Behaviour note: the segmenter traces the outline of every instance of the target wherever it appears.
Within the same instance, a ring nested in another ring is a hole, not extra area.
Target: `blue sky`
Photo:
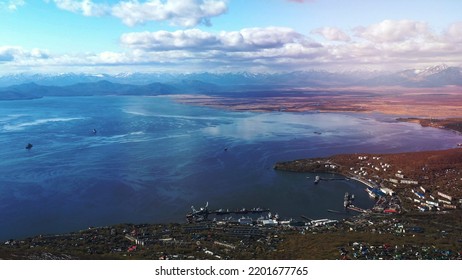
[[[319,69],[333,71],[360,70],[398,70],[410,68],[421,68],[443,63],[452,66],[462,66],[462,1],[452,0],[435,1],[423,0],[304,0],[76,0],[0,0],[0,73],[37,72],[91,72],[98,73],[143,72],[233,72],[240,71],[275,72]]]

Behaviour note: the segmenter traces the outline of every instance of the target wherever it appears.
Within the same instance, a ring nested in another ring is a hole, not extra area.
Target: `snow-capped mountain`
[[[271,87],[330,87],[353,86],[392,86],[415,87],[437,87],[449,85],[462,85],[462,68],[449,66],[442,64],[420,69],[410,69],[396,72],[360,71],[350,72],[306,71],[301,71],[286,73],[251,73],[247,72],[233,73],[199,73],[183,74],[161,73],[122,73],[114,75],[102,74],[88,74],[66,73],[53,75],[49,74],[17,74],[0,76],[0,87],[5,87],[27,83],[34,83],[44,86],[69,86],[84,83],[94,83],[102,81],[106,81],[117,84],[146,85],[157,83],[165,84],[171,86],[184,87],[201,84],[202,91],[206,85],[212,86],[210,90],[236,90]]]

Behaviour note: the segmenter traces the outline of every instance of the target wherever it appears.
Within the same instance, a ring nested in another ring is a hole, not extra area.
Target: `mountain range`
[[[412,87],[417,88],[442,87],[451,85],[462,86],[462,68],[443,65],[438,65],[422,69],[411,69],[395,72],[371,72],[363,71],[338,73],[323,71],[303,71],[287,73],[273,73],[269,74],[259,73],[204,73],[182,74],[152,73],[124,73],[115,75],[99,74],[79,74],[71,73],[51,75],[45,74],[16,74],[0,76],[0,100],[11,99],[29,99],[47,96],[107,95],[145,95],[211,93],[270,90],[304,87],[330,88],[362,86],[367,87],[389,86]]]

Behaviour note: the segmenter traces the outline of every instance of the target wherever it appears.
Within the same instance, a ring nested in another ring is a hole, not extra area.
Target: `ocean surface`
[[[73,231],[89,227],[125,223],[183,222],[192,205],[198,208],[209,202],[210,209],[227,208],[231,209],[260,207],[269,209],[283,217],[344,218],[344,215],[329,213],[327,209],[342,210],[344,192],[348,191],[356,196],[356,205],[367,208],[373,205],[360,183],[346,180],[313,182],[315,174],[302,174],[274,171],[272,167],[278,161],[327,156],[340,153],[381,153],[443,149],[450,148],[461,142],[461,136],[453,132],[393,121],[395,117],[372,114],[310,113],[273,112],[269,113],[237,112],[180,104],[167,97],[62,97],[20,101],[0,101],[0,240]],[[28,143],[34,144],[31,150],[24,149]]]

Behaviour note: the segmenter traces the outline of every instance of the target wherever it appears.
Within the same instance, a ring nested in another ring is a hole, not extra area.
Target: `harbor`
[[[319,184],[322,178],[317,172],[336,174],[363,184],[365,192],[377,203],[369,210],[375,213],[393,214],[407,212],[427,212],[431,211],[444,212],[462,208],[462,193],[459,188],[460,182],[460,173],[456,165],[460,162],[461,151],[458,147],[452,150],[427,152],[373,155],[367,154],[348,154],[338,155],[327,158],[299,160],[278,163],[273,167],[277,170],[312,173],[316,174],[315,184]],[[364,213],[363,209],[350,208]]]
[[[342,220],[324,219],[311,219],[305,216],[301,218],[305,221],[280,219],[270,223],[260,220],[247,223],[230,220],[205,220],[197,223],[145,224],[123,224],[101,227],[94,227],[74,232],[57,235],[41,235],[21,240],[9,240],[0,244],[0,259],[52,260],[105,259],[125,259],[176,260],[265,259],[269,256],[275,259],[378,259],[397,260],[404,259],[427,260],[462,260],[460,233],[462,226],[459,211],[444,216],[436,214],[394,216],[390,215],[363,215],[349,216]]]
[[[209,216],[214,215],[218,216],[222,216],[227,215],[227,216],[236,215],[260,214],[269,213],[271,209],[265,209],[258,207],[249,209],[243,208],[235,210],[231,210],[227,209],[225,210],[221,208],[217,210],[210,210],[208,207],[208,201],[205,206],[206,207],[202,207],[198,210],[193,206],[191,206],[191,212],[186,215],[186,219],[188,223],[193,223],[207,220]],[[248,220],[249,218],[243,217]]]

